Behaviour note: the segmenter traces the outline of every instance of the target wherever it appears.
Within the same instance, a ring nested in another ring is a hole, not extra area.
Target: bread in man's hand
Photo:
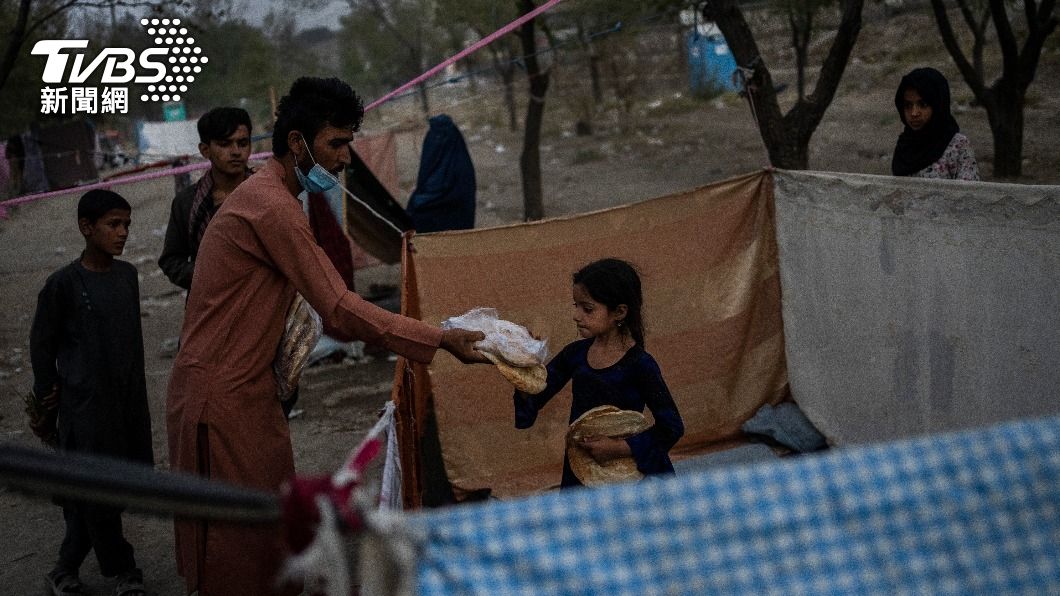
[[[528,367],[519,367],[509,364],[493,353],[483,352],[487,359],[494,363],[498,371],[519,391],[530,394],[542,393],[547,384],[547,372],[544,366],[539,364]]]
[[[508,364],[515,367],[529,368],[541,364],[540,357],[531,351],[532,347],[541,342],[534,338],[525,327],[499,318],[495,323],[495,331],[487,334],[486,339],[478,346],[480,351],[492,353]]]

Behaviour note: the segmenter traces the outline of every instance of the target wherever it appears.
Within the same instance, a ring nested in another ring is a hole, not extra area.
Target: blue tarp
[[[1060,417],[1014,422],[988,428],[831,452],[607,487],[554,492],[522,500],[458,506],[410,516],[412,535],[420,537],[416,582],[420,595],[474,594],[1060,594]]]
[[[691,91],[698,94],[713,93],[738,90],[732,76],[736,69],[736,63],[723,37],[719,35],[702,35],[694,31],[688,34],[687,39],[689,70]]]

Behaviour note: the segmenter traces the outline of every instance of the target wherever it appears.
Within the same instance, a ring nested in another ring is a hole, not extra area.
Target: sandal
[[[143,581],[143,575],[141,569],[135,568],[121,574],[117,577],[117,582],[113,594],[116,596],[146,596],[146,593]]]
[[[79,595],[83,594],[83,586],[77,574],[59,570],[55,570],[45,575],[48,593],[53,596],[66,596]]]

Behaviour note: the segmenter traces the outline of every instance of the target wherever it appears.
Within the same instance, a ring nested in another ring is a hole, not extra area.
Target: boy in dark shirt
[[[44,437],[57,430],[59,449],[105,455],[153,464],[150,420],[147,401],[137,271],[133,265],[113,258],[122,254],[129,232],[131,207],[119,194],[105,190],[91,190],[78,203],[78,227],[85,240],[85,250],[78,259],[51,275],[40,292],[30,338],[35,393],[40,403],[57,408],[56,429],[33,424],[34,433]],[[46,577],[52,594],[82,594],[78,571],[90,550],[94,550],[103,576],[117,577],[116,596],[143,596],[143,577],[135,562],[132,547],[123,536],[120,508],[64,500],[62,504],[66,530],[55,568]]]

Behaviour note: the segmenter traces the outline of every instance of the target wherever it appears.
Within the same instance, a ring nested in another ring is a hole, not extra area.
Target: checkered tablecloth
[[[416,575],[419,594],[539,595],[544,594],[887,594],[1060,594],[1060,418],[1051,418],[869,447],[834,450],[829,453],[590,490],[555,492],[523,500],[453,507],[412,516],[409,521],[423,540]]]

